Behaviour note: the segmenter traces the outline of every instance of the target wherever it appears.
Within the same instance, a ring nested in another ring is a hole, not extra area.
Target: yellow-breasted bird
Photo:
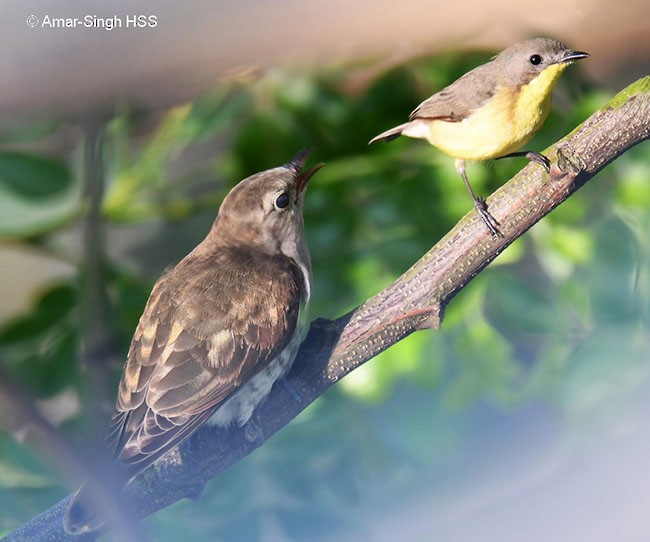
[[[224,427],[245,424],[275,383],[292,365],[300,343],[299,314],[309,300],[312,281],[310,257],[304,233],[303,200],[306,184],[320,166],[303,171],[309,152],[303,151],[287,164],[251,176],[237,184],[224,199],[212,228],[204,240],[174,268],[164,274],[155,284],[135,332],[120,382],[115,410],[110,427],[108,443],[118,473],[129,482],[145,469],[192,434],[205,422]],[[98,530],[107,520],[88,486],[82,486],[72,499],[64,517],[64,528],[70,535]]]
[[[523,156],[542,165],[548,173],[550,166],[549,160],[539,153],[528,151],[517,151],[528,142],[541,127],[550,109],[552,91],[558,79],[568,65],[577,60],[589,57],[588,53],[572,51],[557,40],[546,38],[537,38],[516,43],[507,48],[490,61],[470,71],[420,104],[411,114],[407,122],[384,132],[372,139],[370,143],[382,140],[389,141],[401,135],[424,139],[456,160],[455,165],[471,196],[478,214],[492,234],[498,235],[498,224],[488,212],[484,199],[474,194],[465,171],[465,160],[485,160],[516,156]]]

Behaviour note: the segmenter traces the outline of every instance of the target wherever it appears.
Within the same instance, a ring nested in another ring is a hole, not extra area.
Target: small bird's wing
[[[492,63],[488,63],[474,69],[464,75],[451,84],[421,103],[410,115],[410,121],[419,119],[442,120],[450,122],[459,122],[466,118],[474,111],[487,102],[495,93],[497,89],[494,77],[488,68]]]
[[[221,251],[218,256],[200,259],[189,256],[155,285],[133,339],[120,385],[115,414],[111,426],[110,443],[119,462],[126,466],[130,479],[196,430],[227,399],[244,383],[267,365],[289,342],[297,325],[300,303],[304,298],[304,281],[300,271],[289,259]],[[260,258],[260,262],[251,262],[250,258]]]

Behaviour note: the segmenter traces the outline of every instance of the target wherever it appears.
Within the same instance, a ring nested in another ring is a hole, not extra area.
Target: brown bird
[[[307,183],[321,165],[302,171],[309,154],[304,150],[285,165],[256,174],[239,182],[224,199],[212,228],[205,239],[175,267],[161,276],[155,285],[134,334],[122,376],[108,440],[114,460],[128,482],[207,422],[223,427],[244,425],[269,393],[274,382],[288,371],[296,355],[301,339],[298,316],[309,301],[312,281],[310,256],[304,234],[303,197]],[[64,529],[70,534],[89,532],[101,527],[106,520],[99,507],[93,505],[92,492],[83,485],[69,504],[64,519]]]

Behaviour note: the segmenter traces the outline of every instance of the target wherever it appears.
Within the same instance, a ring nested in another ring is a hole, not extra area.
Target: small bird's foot
[[[466,174],[465,167],[465,161],[461,159],[456,159],[455,164],[456,169],[463,180],[466,187],[473,201],[476,210],[479,216],[487,228],[493,236],[502,236],[498,229],[499,224],[493,216],[488,211],[486,202],[482,196],[476,196],[472,189]]]
[[[537,152],[527,151],[524,156],[531,162],[534,162],[542,166],[548,174],[550,171],[550,160],[545,156]]]
[[[502,235],[498,228],[499,224],[497,220],[489,213],[486,203],[482,196],[478,196],[474,201],[474,205],[477,212],[482,221],[493,236],[501,237]]]

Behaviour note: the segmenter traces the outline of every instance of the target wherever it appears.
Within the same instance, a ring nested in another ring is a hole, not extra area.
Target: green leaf
[[[62,284],[44,292],[37,301],[33,310],[10,321],[0,328],[0,345],[9,346],[36,339],[58,324],[76,306],[76,290],[70,285]]]
[[[0,330],[0,345],[5,346],[13,346],[36,338],[46,331],[52,323],[44,319],[40,313],[30,313],[18,317],[5,324]]]
[[[64,315],[69,313],[77,304],[77,289],[73,286],[69,284],[62,284],[54,287],[44,293],[37,302],[37,309],[48,315],[57,319]]]
[[[20,238],[29,237],[52,233],[71,223],[80,213],[79,196],[77,190],[67,191],[65,197],[48,200],[26,200],[10,191],[4,190],[0,182],[0,237]]]
[[[42,474],[34,472],[5,460],[4,458],[0,458],[0,487],[4,489],[39,489],[51,486],[51,480],[46,476]]]
[[[72,176],[66,164],[55,158],[12,151],[0,152],[0,185],[27,200],[49,198],[67,189],[71,185]]]
[[[222,93],[216,92],[203,97],[194,102],[190,113],[186,121],[184,139],[189,142],[204,141],[227,128],[229,124],[236,120],[240,115],[245,114],[245,110],[251,106],[251,99],[247,92],[231,93],[227,91]]]
[[[31,311],[9,322],[0,328],[0,342],[8,371],[25,387],[41,398],[50,396],[64,388],[75,376],[78,344],[77,321],[73,313],[77,303],[76,289],[71,284],[60,284],[46,291],[39,297]]]

